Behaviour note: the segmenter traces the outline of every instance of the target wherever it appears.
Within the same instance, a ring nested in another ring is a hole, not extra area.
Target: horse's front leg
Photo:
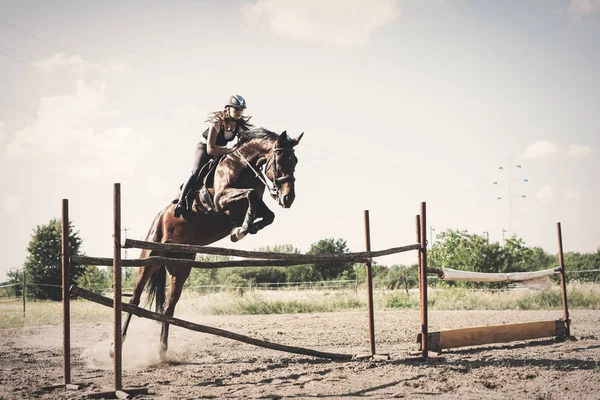
[[[230,235],[230,239],[234,242],[236,242],[244,238],[248,233],[255,234],[260,228],[257,229],[255,222],[257,215],[257,210],[259,206],[262,201],[260,198],[258,193],[254,190],[250,190],[246,196],[248,204],[244,219],[241,226],[233,229]]]
[[[138,274],[134,288],[132,297],[128,303],[133,305],[139,306],[142,295],[147,282],[152,275],[160,266],[148,265],[139,269]],[[121,339],[123,344],[125,341],[128,329],[131,321],[132,314],[128,312],[125,321],[122,327]],[[143,250],[139,258],[144,258],[150,256],[155,256],[159,254],[148,250]],[[111,358],[114,358],[114,347],[112,343],[109,352]]]
[[[249,232],[251,233],[255,233],[259,231],[269,225],[273,223],[275,215],[267,206],[261,198],[257,204],[256,211],[256,216],[257,220],[255,220],[254,225],[255,232]]]

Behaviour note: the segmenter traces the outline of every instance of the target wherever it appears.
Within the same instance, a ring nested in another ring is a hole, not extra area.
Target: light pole
[[[487,231],[482,232],[486,235],[486,239],[488,245],[489,243],[489,232]]]
[[[123,234],[125,241],[127,238],[127,233],[129,229],[130,228],[124,227],[123,230],[124,232],[124,236]],[[125,248],[124,251],[124,257],[126,260],[127,256],[127,248]]]
[[[508,232],[512,232],[511,228],[512,218],[512,204],[513,196],[512,189],[513,183],[519,182],[520,183],[528,183],[528,179],[514,179],[513,174],[513,169],[522,169],[521,165],[514,165],[511,163],[511,159],[509,156],[507,165],[500,166],[497,168],[503,172],[507,171],[508,176],[507,183],[507,190],[508,210]],[[525,200],[526,198],[525,194],[521,193],[520,198]],[[498,181],[494,181],[492,185],[499,185]],[[501,200],[504,198],[498,195],[497,200]]]
[[[505,244],[505,234],[507,231],[507,230],[503,228],[502,231],[502,241],[504,247]]]
[[[432,248],[434,241],[434,237],[433,232],[435,232],[435,230],[430,224],[430,231],[431,245]]]

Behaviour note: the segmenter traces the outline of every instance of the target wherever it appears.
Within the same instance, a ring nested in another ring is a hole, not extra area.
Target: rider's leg
[[[203,166],[207,163],[210,158],[206,150],[206,144],[200,142],[197,146],[195,154],[192,172],[181,189],[180,197],[174,211],[175,217],[180,217],[183,211],[187,210],[187,202],[186,200],[187,196],[197,183],[198,176]]]
[[[196,182],[197,176],[193,172],[187,179],[182,188],[178,202],[175,208],[174,213],[175,217],[180,217],[182,212],[187,209],[187,202],[186,198],[189,193],[192,189]]]

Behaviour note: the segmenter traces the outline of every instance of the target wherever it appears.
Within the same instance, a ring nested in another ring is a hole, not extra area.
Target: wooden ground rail
[[[429,350],[435,352],[440,352],[444,349],[460,348],[461,347],[529,340],[550,337],[566,337],[566,331],[564,320],[552,320],[550,321],[544,321],[509,324],[493,326],[478,327],[455,329],[429,333]],[[422,343],[421,334],[418,333],[417,342]]]

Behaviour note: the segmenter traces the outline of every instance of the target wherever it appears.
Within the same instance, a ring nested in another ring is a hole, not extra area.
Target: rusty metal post
[[[23,268],[23,283],[22,294],[23,312],[23,316],[25,319],[26,315],[26,272]]]
[[[120,183],[114,183],[114,210],[113,257],[114,305],[114,377],[115,391],[122,389],[122,351],[121,328],[121,285],[122,276],[121,267],[121,213],[120,190]]]
[[[563,318],[565,326],[566,332],[566,336],[570,338],[570,322],[568,308],[567,296],[566,279],[563,248],[562,237],[561,223],[559,221],[557,224],[558,243],[559,251],[558,255],[559,261],[559,265],[561,268],[560,273],[562,298],[564,314]]]
[[[420,215],[416,215],[416,241],[419,245],[421,240],[420,235],[420,228],[421,230],[420,223]],[[421,282],[421,252],[419,248],[418,255],[418,276],[419,288],[420,292],[422,291]]]
[[[428,290],[427,281],[427,249],[426,220],[426,202],[421,202],[420,219],[420,223],[419,227],[420,235],[419,242],[421,246],[420,255],[420,268],[421,302],[421,322],[422,356],[427,359],[429,350],[428,325],[428,315],[427,294]]]
[[[62,255],[61,259],[62,267],[62,294],[63,316],[63,365],[64,385],[71,384],[70,351],[70,299],[69,295],[70,281],[70,255],[69,236],[70,236],[68,199],[62,199]]]
[[[368,302],[369,322],[370,348],[372,357],[376,354],[375,337],[374,317],[373,296],[372,271],[372,264],[370,260],[366,264],[366,280],[368,292]],[[371,252],[370,234],[370,230],[369,211],[364,209],[364,223],[365,231],[366,251]]]

